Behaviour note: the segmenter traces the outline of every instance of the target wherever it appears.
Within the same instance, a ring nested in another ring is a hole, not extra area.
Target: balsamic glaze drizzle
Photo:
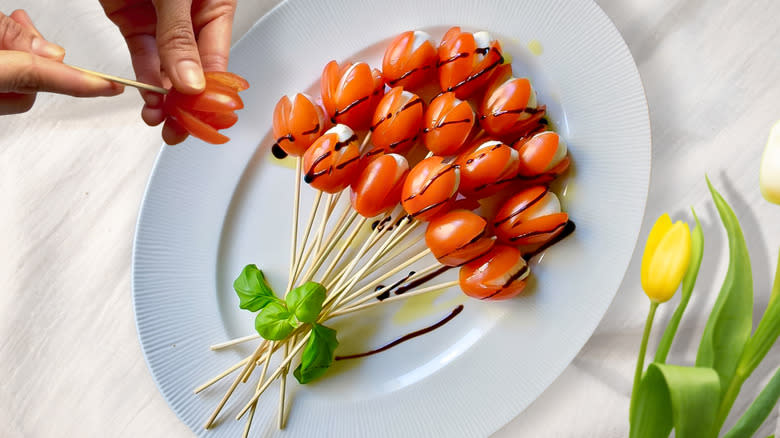
[[[559,242],[571,234],[575,231],[576,227],[575,223],[573,221],[569,220],[565,225],[562,231],[556,236],[543,244],[534,250],[524,254],[523,256],[526,261],[530,261],[530,259],[539,254],[551,246]]]
[[[365,357],[385,351],[395,346],[407,341],[430,332],[444,325],[460,314],[465,307],[461,304],[451,311],[451,313],[441,320],[434,324],[419,330],[412,332],[393,341],[379,348],[362,353],[340,356],[335,356],[335,360],[341,360]]]
[[[274,157],[281,160],[285,158],[289,155],[279,146],[278,142],[271,147],[271,152]]]

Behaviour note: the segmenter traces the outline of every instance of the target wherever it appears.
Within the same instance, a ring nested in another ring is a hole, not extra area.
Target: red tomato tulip
[[[482,300],[502,300],[511,298],[520,294],[526,286],[526,279],[531,272],[520,251],[510,246],[500,244],[496,244],[487,254],[461,267],[459,275],[459,281],[462,291],[468,296]]]
[[[416,94],[406,91],[401,87],[394,87],[381,100],[377,106],[373,116],[371,130],[371,141],[375,147],[368,154],[372,155],[382,152],[403,154],[413,146],[419,135],[422,123],[423,111],[423,101]]]
[[[402,206],[408,214],[420,220],[427,221],[449,209],[457,192],[460,178],[460,172],[458,166],[445,162],[442,157],[432,156],[418,163],[410,172],[404,183],[402,194]]]
[[[438,49],[438,60],[439,82],[442,91],[446,92],[453,91],[460,100],[471,96],[485,87],[488,83],[494,71],[503,61],[501,45],[486,32],[477,32],[473,34],[461,31],[460,27],[452,27],[444,36]]]
[[[517,245],[536,245],[545,243],[561,232],[568,221],[568,215],[562,211],[558,197],[545,186],[535,186],[517,193],[502,204],[495,216],[493,223],[494,229],[499,239],[505,243]]]
[[[512,76],[511,65],[505,65],[498,68],[486,93],[479,110],[480,116],[480,126],[490,134],[501,138],[505,138],[529,132],[538,125],[545,112],[545,107],[538,105],[536,94],[528,78],[516,78]]]
[[[422,139],[426,147],[435,154],[445,156],[456,154],[466,143],[474,125],[475,115],[469,103],[456,98],[454,93],[448,92],[440,95],[433,99],[424,115]]]
[[[440,263],[449,266],[459,266],[485,254],[494,245],[496,237],[487,235],[487,221],[477,214],[467,210],[457,209],[440,215],[431,220],[427,228],[425,235],[426,244]]]
[[[276,140],[276,144],[288,154],[294,156],[300,156],[320,137],[327,127],[327,123],[322,109],[309,95],[299,93],[294,96],[283,96],[278,102],[274,110],[273,119],[273,133]]]
[[[364,217],[370,218],[390,211],[400,202],[403,184],[409,172],[409,166],[405,157],[397,154],[385,154],[380,156],[368,163],[352,186],[351,193],[351,202],[354,209]]]
[[[518,152],[500,141],[490,140],[484,142],[474,151],[462,158],[461,171],[460,193],[467,197],[478,199],[494,194],[503,187],[503,183],[507,182],[516,176],[519,166]]]
[[[324,68],[321,79],[321,90],[323,104],[332,122],[349,125],[354,130],[368,129],[374,109],[384,93],[384,83],[380,72],[363,62],[354,63],[345,63],[341,66],[335,61],[331,61]]]
[[[437,52],[433,38],[424,31],[408,31],[400,34],[393,40],[385,51],[382,67],[382,74],[390,87],[402,86],[408,89],[413,89],[423,84],[432,77],[436,70]]]
[[[304,181],[313,187],[328,193],[336,193],[350,185],[360,173],[360,153],[356,135],[348,126],[339,124],[328,130],[307,149],[303,156],[303,166],[305,173]]]

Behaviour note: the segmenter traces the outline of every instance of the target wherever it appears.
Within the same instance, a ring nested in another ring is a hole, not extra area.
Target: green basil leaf
[[[291,314],[284,305],[274,301],[272,301],[265,306],[258,314],[255,320],[255,327],[260,336],[268,340],[282,340],[288,337],[295,327],[290,320]]]
[[[240,308],[254,312],[263,308],[271,302],[278,300],[268,283],[262,271],[253,263],[244,267],[241,273],[234,282],[233,286],[240,300]]]
[[[734,426],[723,438],[747,438],[752,437],[757,430],[770,414],[780,398],[780,369],[778,369],[768,383]]]
[[[714,188],[707,178],[708,186],[728,236],[729,244],[729,266],[721,289],[705,327],[697,354],[696,366],[712,368],[718,373],[722,387],[722,396],[727,391],[734,376],[740,357],[749,338],[752,327],[753,287],[752,273],[749,256],[742,231],[736,216],[730,206]]]
[[[674,427],[676,438],[698,438],[706,435],[715,421],[720,397],[720,385],[718,375],[712,368],[689,367],[652,363],[648,368],[640,384],[636,406],[631,416],[630,438],[667,438]]]
[[[701,225],[693,208],[691,210],[697,224],[691,232],[691,255],[688,269],[682,281],[682,288],[681,299],[674,313],[668,323],[665,329],[656,351],[654,362],[661,363],[665,363],[667,356],[672,344],[681,320],[692,294],[702,260],[703,252],[704,239]]]
[[[323,375],[333,362],[338,343],[335,330],[319,324],[312,324],[311,334],[306,346],[303,351],[301,361],[298,367],[294,370],[293,374],[300,384],[305,384]]]
[[[326,290],[321,284],[310,281],[291,290],[285,298],[288,310],[295,315],[298,320],[305,323],[315,323],[322,308],[323,303],[326,297]]]

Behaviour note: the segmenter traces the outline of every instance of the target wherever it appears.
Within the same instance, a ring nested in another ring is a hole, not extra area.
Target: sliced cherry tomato
[[[193,110],[188,111],[201,120],[218,130],[221,129],[226,129],[231,127],[238,121],[238,117],[236,113],[232,111],[226,112],[207,112]]]
[[[420,220],[427,221],[438,215],[450,209],[458,189],[460,177],[460,171],[457,165],[444,161],[443,157],[433,156],[423,160],[412,169],[405,181],[402,193],[402,206],[408,214]]]
[[[328,130],[307,149],[303,156],[303,167],[306,173],[304,181],[313,187],[328,193],[335,193],[340,191],[351,184],[360,175],[360,153],[356,135],[348,126],[340,124]]]
[[[235,90],[217,82],[207,81],[206,89],[201,93],[194,95],[187,95],[173,90],[166,96],[166,101],[170,100],[170,104],[184,108],[188,110],[193,110],[211,112],[221,112],[237,110],[244,107],[243,102]]]
[[[495,69],[504,62],[500,43],[492,38],[488,32],[477,32],[473,34],[461,31],[460,27],[452,27],[444,36],[438,49],[438,63],[439,81],[442,92],[453,91],[459,99],[464,99],[473,95],[484,88],[488,84]]]
[[[321,79],[322,102],[333,123],[345,124],[356,130],[365,129],[369,127],[373,111],[383,94],[384,90],[384,81],[380,72],[363,62],[355,63],[345,63],[340,67],[336,61],[332,61],[324,67]]]
[[[487,235],[487,221],[477,214],[467,210],[458,209],[444,213],[432,219],[428,225],[425,235],[426,244],[440,263],[449,266],[459,266],[485,254],[495,243],[496,237]]]
[[[210,71],[204,73],[207,82],[211,80],[218,82],[231,88],[237,91],[242,91],[248,89],[250,86],[248,82],[242,77],[236,74],[229,72]]]
[[[502,185],[516,176],[519,168],[519,156],[518,152],[502,142],[494,140],[484,142],[461,162],[461,179],[459,191],[465,196],[476,199],[480,199],[494,194],[504,186]]]
[[[433,38],[427,33],[422,31],[407,31],[399,35],[393,40],[385,51],[382,67],[382,73],[389,86],[402,86],[408,89],[413,89],[422,85],[436,72],[437,52]]]
[[[503,300],[517,296],[525,289],[527,277],[530,273],[530,269],[519,250],[510,246],[499,244],[495,244],[487,254],[461,267],[459,274],[459,281],[461,289],[468,296],[482,300]]]
[[[179,107],[172,105],[168,107],[168,114],[173,118],[185,129],[192,135],[206,142],[214,144],[223,144],[230,140],[228,137],[221,134],[214,128],[191,113]]]
[[[501,138],[505,138],[518,135],[529,130],[529,126],[535,126],[544,114],[546,107],[538,105],[536,93],[530,82],[527,78],[516,78],[512,76],[511,65],[507,64],[498,68],[485,94],[483,101],[479,108],[480,118],[480,126],[490,134]]]
[[[300,156],[320,137],[327,127],[327,122],[322,109],[309,95],[299,93],[294,96],[284,96],[278,101],[273,113],[273,132],[276,143],[281,148],[289,155]]]
[[[370,218],[392,210],[400,201],[403,184],[409,172],[409,166],[405,157],[397,154],[385,154],[380,156],[368,163],[352,186],[351,195],[351,202],[354,209],[364,217]]]
[[[447,156],[456,154],[466,143],[474,125],[475,115],[470,104],[457,98],[454,93],[448,92],[440,95],[433,99],[425,113],[423,124],[424,128],[422,138],[425,145],[430,151],[437,155]]]
[[[553,238],[563,230],[568,220],[568,215],[562,211],[558,197],[545,186],[536,186],[521,191],[504,202],[498,210],[493,221],[494,230],[501,241],[509,244],[520,245],[535,245],[542,244]]]
[[[566,158],[567,152],[567,147],[565,141],[556,133],[551,131],[547,131],[535,135],[517,147],[520,159],[520,166],[519,173],[524,176],[529,177],[537,176],[550,171],[561,163]]]
[[[402,154],[409,150],[417,140],[421,129],[423,113],[423,101],[416,94],[406,91],[401,87],[394,87],[381,99],[374,112],[371,129],[372,133],[371,141],[375,147],[368,153],[372,155],[381,152],[390,153],[390,152]]]

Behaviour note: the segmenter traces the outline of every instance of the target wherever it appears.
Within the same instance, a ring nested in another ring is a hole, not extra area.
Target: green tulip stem
[[[648,342],[655,314],[659,303],[652,300],[646,321],[635,371],[633,385],[631,395],[630,412],[633,412],[637,397],[636,396],[644,368],[645,356]]]
[[[728,387],[721,400],[721,401],[715,423],[712,437],[717,437],[726,420],[747,376],[743,377],[738,371],[731,380]]]

